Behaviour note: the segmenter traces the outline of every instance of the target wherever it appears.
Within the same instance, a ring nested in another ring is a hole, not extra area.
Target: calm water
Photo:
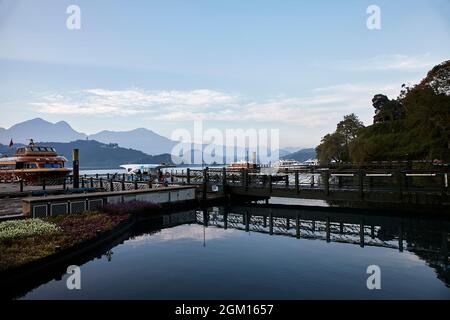
[[[210,208],[206,211],[196,210],[156,218],[140,224],[127,240],[95,259],[81,265],[82,291],[69,291],[66,287],[66,274],[59,280],[52,280],[27,293],[23,299],[185,299],[301,299],[321,298],[328,299],[386,299],[397,298],[428,299],[433,298],[450,299],[450,271],[448,267],[448,237],[450,230],[450,223],[404,218],[299,210],[291,207],[269,206],[239,206]],[[381,291],[371,291],[366,288],[367,275],[366,270],[369,265],[378,265],[381,269]]]

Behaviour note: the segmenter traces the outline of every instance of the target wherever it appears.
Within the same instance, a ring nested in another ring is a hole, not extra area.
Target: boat
[[[66,158],[57,154],[56,150],[52,147],[36,145],[31,138],[29,145],[24,147],[20,147],[16,149],[15,157],[4,157],[0,158],[0,180],[7,181],[18,181],[23,180],[30,184],[39,184],[45,181],[46,183],[51,184],[59,182],[67,176],[72,171],[64,167],[67,160]]]
[[[304,164],[304,165],[309,166],[317,166],[319,165],[319,161],[316,159],[309,159],[305,161]]]
[[[162,163],[163,164],[128,164],[120,165],[121,168],[125,169],[127,174],[132,175],[154,175],[159,171],[166,168],[170,168],[175,167],[174,165],[170,165]]]
[[[243,161],[244,160],[232,163],[228,166],[225,168],[229,171],[239,171],[243,169],[250,170],[248,171],[255,172],[259,172],[261,168],[256,162]]]
[[[296,170],[301,169],[305,167],[305,164],[303,164],[295,160],[279,160],[272,166],[279,172],[293,171]]]

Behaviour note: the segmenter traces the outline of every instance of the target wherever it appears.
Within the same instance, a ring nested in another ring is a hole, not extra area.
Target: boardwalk
[[[407,204],[431,206],[450,207],[448,169],[436,170],[403,170],[397,169],[359,170],[351,169],[339,170],[335,169],[331,170],[321,168],[313,169],[308,173],[298,171],[282,175],[270,175],[252,174],[245,170],[238,172],[230,172],[223,169],[189,170],[184,176],[177,176],[187,183],[200,185],[202,190],[207,192],[218,187],[224,192],[233,196],[276,197],[325,200],[331,202],[363,203],[396,204]]]

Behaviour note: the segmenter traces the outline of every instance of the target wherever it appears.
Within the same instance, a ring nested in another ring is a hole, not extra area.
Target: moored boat
[[[305,167],[305,165],[295,160],[278,160],[273,166],[278,172],[282,172],[291,171],[297,170]]]
[[[229,171],[239,171],[243,169],[250,170],[248,171],[255,172],[259,172],[261,168],[258,164],[254,162],[244,161],[238,161],[240,162],[236,162],[232,163],[228,166],[225,168]]]
[[[45,180],[49,184],[58,182],[67,176],[71,171],[65,167],[66,158],[58,155],[56,151],[53,147],[41,146],[36,145],[31,139],[29,146],[21,147],[16,149],[15,157],[6,157],[0,158],[0,180],[7,181],[16,181],[23,180],[30,184],[40,184]]]

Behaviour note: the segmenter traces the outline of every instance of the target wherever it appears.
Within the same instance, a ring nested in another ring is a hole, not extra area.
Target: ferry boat
[[[274,168],[278,170],[278,172],[291,171],[303,168],[305,167],[305,165],[295,160],[278,160],[273,166]]]
[[[259,165],[254,162],[244,161],[242,159],[242,161],[231,163],[228,167],[227,165],[227,170],[232,171],[239,171],[243,169],[246,169],[253,172],[259,172],[261,168],[260,165]]]
[[[46,183],[52,184],[52,182],[60,180],[68,175],[71,171],[65,167],[66,158],[58,155],[56,151],[53,147],[41,146],[36,145],[33,140],[30,140],[30,145],[23,147],[16,148],[15,156],[11,157],[6,157],[0,158],[0,180],[7,181],[17,181],[22,180],[32,184],[39,184],[45,179]]]
[[[125,169],[127,174],[132,175],[155,176],[158,172],[159,171],[163,169],[177,167],[174,165],[170,165],[163,163],[161,164],[128,164],[120,165],[121,168]]]

